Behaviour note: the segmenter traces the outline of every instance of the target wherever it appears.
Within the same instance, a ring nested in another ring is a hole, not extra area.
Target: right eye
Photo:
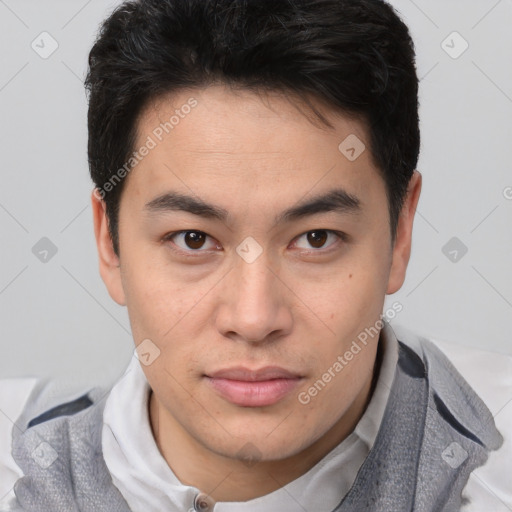
[[[205,252],[212,249],[220,249],[219,244],[212,238],[204,232],[196,230],[186,230],[184,231],[179,231],[166,234],[162,240],[165,242],[170,242],[179,249],[175,249],[171,245],[171,249],[190,253],[199,252]],[[211,240],[210,245],[205,248],[205,245],[209,239]]]

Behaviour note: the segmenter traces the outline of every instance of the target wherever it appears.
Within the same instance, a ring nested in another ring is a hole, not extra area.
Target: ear
[[[407,193],[398,221],[396,237],[392,255],[392,263],[388,283],[387,294],[392,294],[398,291],[401,287],[405,279],[406,271],[410,256],[411,248],[413,221],[421,190],[422,178],[421,174],[415,170],[409,182]]]
[[[120,263],[118,256],[115,254],[112,241],[108,227],[108,221],[105,202],[101,199],[97,189],[94,189],[91,196],[91,200],[93,215],[94,229],[99,259],[99,266],[100,274],[112,299],[120,305],[126,305],[121,276]]]

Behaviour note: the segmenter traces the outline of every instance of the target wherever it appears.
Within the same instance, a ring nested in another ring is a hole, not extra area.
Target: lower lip
[[[284,378],[265,381],[240,381],[221,378],[213,378],[207,377],[208,382],[223,398],[236,405],[246,407],[259,407],[268,406],[276,403],[282,399],[298,386],[301,378],[287,379]]]

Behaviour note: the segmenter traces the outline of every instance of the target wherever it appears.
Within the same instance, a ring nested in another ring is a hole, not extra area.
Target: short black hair
[[[335,111],[364,121],[369,133],[371,155],[386,184],[391,234],[394,243],[398,220],[409,182],[419,158],[418,81],[415,64],[414,44],[407,27],[392,6],[382,0],[134,0],[121,3],[102,24],[96,41],[90,52],[86,87],[89,94],[88,127],[88,155],[91,178],[105,202],[110,234],[115,252],[119,255],[118,224],[119,204],[125,176],[136,139],[138,117],[150,100],[174,91],[204,87],[217,82],[257,91],[281,91],[305,100],[322,122],[331,125],[310,103],[309,98],[319,100]]]

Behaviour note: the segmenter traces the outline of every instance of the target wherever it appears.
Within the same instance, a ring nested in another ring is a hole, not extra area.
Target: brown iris
[[[201,248],[204,244],[206,236],[204,233],[196,231],[190,231],[185,233],[184,238],[186,245],[192,249],[197,249]]]
[[[325,231],[319,230],[321,231],[312,231],[307,234],[308,243],[310,243],[313,247],[317,248],[321,248],[325,243],[328,235],[326,231]]]

